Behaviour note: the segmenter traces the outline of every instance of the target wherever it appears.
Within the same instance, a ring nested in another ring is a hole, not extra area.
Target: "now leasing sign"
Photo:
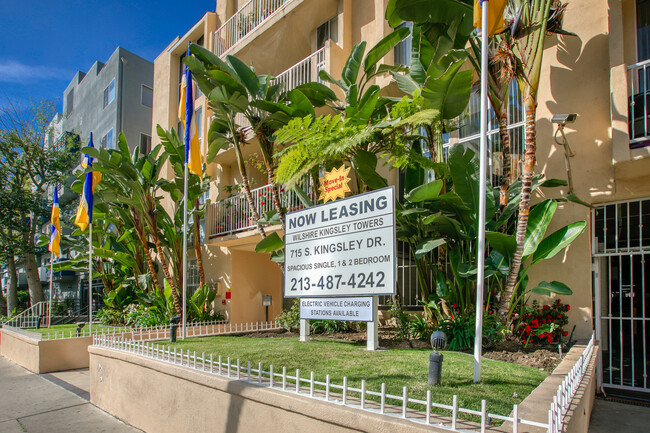
[[[395,290],[395,230],[394,187],[390,187],[290,213],[286,216],[285,253],[285,274],[284,297],[315,297],[393,295]]]

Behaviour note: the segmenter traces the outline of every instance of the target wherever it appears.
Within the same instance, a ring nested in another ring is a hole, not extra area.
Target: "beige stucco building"
[[[570,0],[562,26],[576,36],[549,36],[545,49],[537,115],[537,162],[535,171],[549,178],[567,179],[564,147],[555,142],[557,127],[551,120],[556,114],[577,113],[577,121],[567,124],[564,131],[574,156],[569,157],[574,195],[594,206],[594,210],[572,202],[562,202],[548,233],[576,220],[588,221],[588,229],[569,248],[551,260],[531,269],[531,285],[543,280],[559,280],[571,287],[574,294],[562,300],[571,304],[569,332],[575,323],[574,339],[588,337],[594,328],[603,343],[603,383],[612,387],[648,391],[650,387],[647,371],[650,367],[650,291],[644,287],[650,276],[644,259],[650,251],[650,112],[647,83],[650,76],[645,63],[650,56],[650,2],[643,0]],[[185,35],[174,40],[154,63],[153,145],[156,141],[155,125],[174,129],[178,124],[178,104],[181,62],[189,41],[201,44],[218,55],[233,54],[262,73],[271,73],[291,86],[315,79],[318,69],[324,69],[337,78],[353,45],[365,39],[371,47],[391,31],[384,17],[387,0],[232,0],[216,2],[216,12],[207,12]],[[267,256],[253,253],[254,245],[260,240],[249,220],[235,218],[236,198],[221,202],[240,181],[233,149],[220,152],[206,170],[212,178],[203,252],[208,282],[221,290],[217,302],[233,321],[265,320],[262,295],[272,295],[271,318],[280,312],[282,272]],[[469,114],[449,139],[450,146],[461,141],[471,145],[478,140],[477,99],[472,99]],[[415,303],[414,271],[407,257],[398,251],[398,288],[406,302]],[[513,97],[510,120],[515,153],[520,152],[524,134],[520,103]],[[199,95],[196,101],[204,155],[210,115],[204,95]],[[270,206],[263,175],[251,168],[260,207]],[[403,62],[404,44],[383,59],[387,64]],[[567,187],[543,192],[558,197],[568,195]],[[491,149],[492,170],[498,170],[498,149]],[[398,184],[397,172],[385,172],[392,184]],[[388,76],[377,81],[383,88],[391,85]],[[251,154],[256,146],[244,147]]]

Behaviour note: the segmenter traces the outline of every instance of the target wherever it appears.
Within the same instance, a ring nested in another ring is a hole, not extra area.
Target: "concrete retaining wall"
[[[264,431],[289,433],[294,432],[378,432],[403,433],[444,431],[400,419],[343,406],[333,402],[322,401],[190,369],[127,353],[90,346],[90,386],[91,402],[103,410],[144,431],[162,433],[175,433],[179,431],[206,431],[227,433]]]
[[[92,344],[92,337],[84,337],[49,340],[39,340],[40,335],[4,326],[1,331],[2,335],[0,347],[0,354],[15,363],[35,373],[43,373],[70,370],[88,367],[88,346]]]
[[[544,423],[548,423],[548,413],[549,407],[559,387],[566,376],[580,358],[586,347],[586,344],[575,344],[548,378],[536,388],[519,406],[519,416],[524,419]],[[564,432],[571,433],[587,433],[596,390],[596,364],[600,348],[597,344],[594,349],[585,374],[565,418]],[[547,431],[544,429],[526,426],[526,431],[531,433]],[[503,426],[505,431],[512,431],[509,423]]]

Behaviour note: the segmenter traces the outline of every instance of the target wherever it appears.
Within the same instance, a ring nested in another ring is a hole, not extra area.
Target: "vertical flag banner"
[[[54,191],[54,195],[51,216],[51,231],[50,242],[48,248],[48,250],[58,257],[60,256],[60,242],[61,234],[60,217],[60,213],[58,195],[58,191],[55,185]]]
[[[488,17],[488,35],[490,36],[499,33],[505,29],[504,13],[507,4],[507,0],[488,0],[488,7],[489,12]],[[473,21],[475,28],[482,28],[482,17],[481,6],[482,0],[474,0]]]
[[[199,176],[202,176],[202,158],[200,150],[200,145],[198,135],[198,130],[193,112],[193,98],[191,72],[185,64],[181,85],[179,107],[179,118],[182,122],[184,126],[185,162],[188,166],[190,172]]]
[[[98,184],[101,179],[101,173],[97,172],[89,172],[85,174],[85,178],[83,186],[83,190],[74,223],[83,231],[92,223],[93,201],[93,194],[97,184]],[[85,169],[92,166],[92,157],[86,154],[81,164],[81,166]],[[93,144],[92,132],[90,135],[89,147],[94,147]]]

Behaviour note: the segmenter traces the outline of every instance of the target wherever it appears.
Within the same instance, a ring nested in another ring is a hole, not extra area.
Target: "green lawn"
[[[275,372],[281,372],[283,366],[287,368],[287,375],[295,375],[295,369],[300,368],[302,378],[309,378],[310,371],[314,371],[316,380],[325,381],[326,374],[330,374],[331,382],[340,385],[344,376],[348,377],[348,386],[360,388],[361,380],[366,379],[367,390],[380,391],[382,382],[386,384],[387,394],[402,395],[402,386],[407,386],[410,398],[426,400],[426,389],[432,389],[432,402],[451,404],[453,395],[457,393],[459,406],[480,411],[482,398],[487,401],[488,412],[507,416],[511,412],[513,404],[518,404],[547,377],[547,373],[535,368],[485,359],[482,363],[482,384],[473,384],[473,357],[467,354],[444,351],[442,387],[428,387],[427,383],[429,355],[430,350],[407,349],[395,349],[372,352],[365,350],[365,346],[343,341],[335,341],[324,338],[316,338],[308,343],[301,343],[294,337],[259,338],[222,336],[194,338],[171,344],[172,348],[195,351],[199,357],[204,351],[207,358],[212,353],[215,361],[220,354],[224,363],[229,356],[234,365],[239,357],[243,367],[249,359],[254,369],[260,361],[266,371],[271,363]],[[449,415],[449,411],[442,411],[441,415]]]
[[[54,338],[55,332],[60,336],[63,331],[65,337],[69,337],[71,333],[74,337],[76,334],[77,324],[63,324],[61,325],[56,325],[48,328],[44,327],[39,329],[33,328],[26,330],[33,332],[42,334],[44,337],[50,334],[50,338]],[[130,331],[131,329],[127,327],[123,327],[107,326],[93,323],[92,330],[93,334],[124,331]],[[87,324],[81,329],[88,335],[89,329]]]

